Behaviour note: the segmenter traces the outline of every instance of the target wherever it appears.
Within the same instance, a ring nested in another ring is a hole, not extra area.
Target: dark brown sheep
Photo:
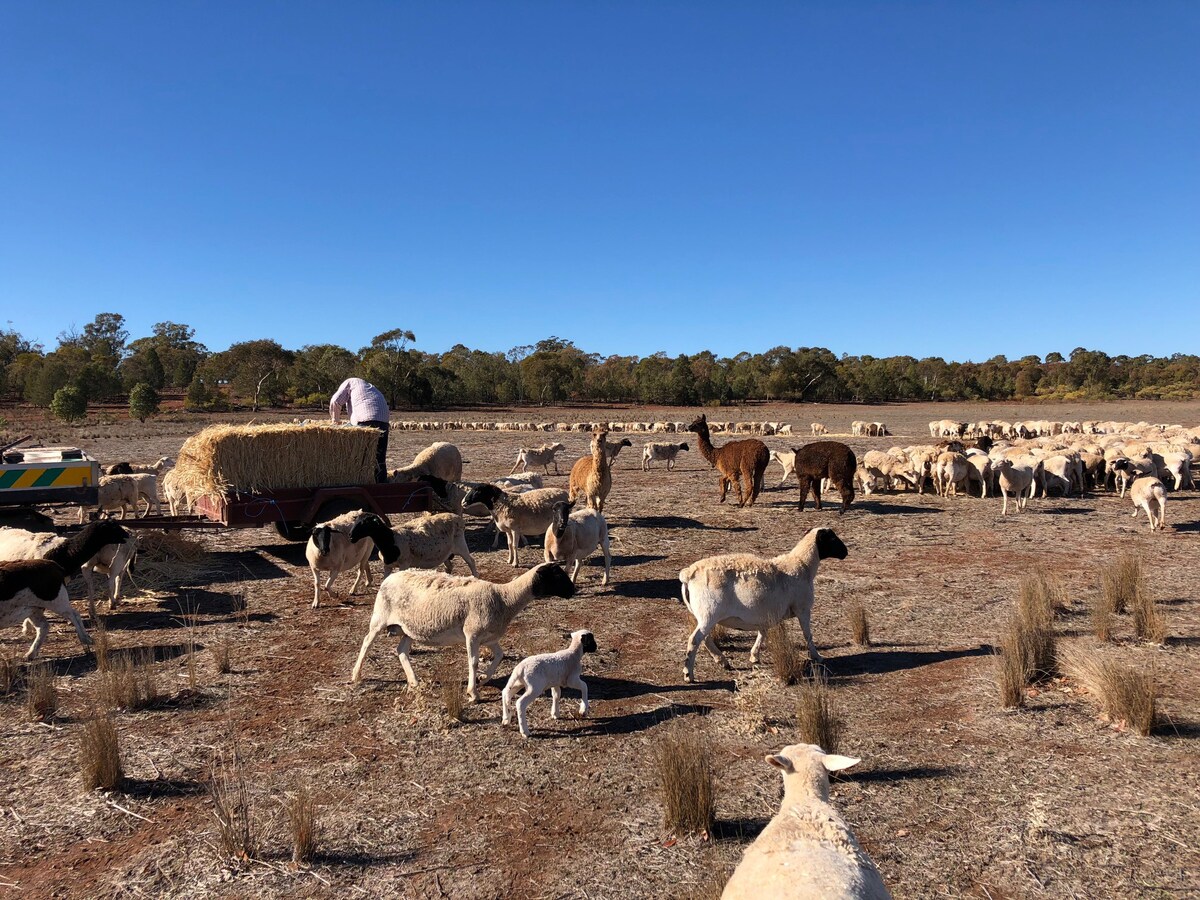
[[[842,515],[854,499],[854,477],[857,466],[856,458],[852,450],[845,444],[833,441],[819,441],[795,449],[795,470],[801,490],[800,507],[802,511],[811,488],[817,510],[821,510],[821,479],[826,478],[839,489],[842,499]]]
[[[730,482],[736,487],[739,508],[748,504],[753,505],[762,489],[765,471],[769,462],[769,451],[762,441],[755,439],[732,441],[718,448],[713,446],[706,418],[702,413],[686,430],[696,433],[701,454],[720,472],[720,502],[724,503]],[[749,495],[748,501],[743,492],[743,478]]]

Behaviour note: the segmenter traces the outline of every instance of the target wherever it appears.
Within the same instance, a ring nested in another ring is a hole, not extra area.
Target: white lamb
[[[759,632],[751,653],[751,662],[755,661],[768,629],[792,617],[799,619],[812,663],[823,660],[812,639],[811,614],[814,597],[813,584],[821,560],[826,558],[845,559],[849,551],[831,528],[809,529],[790,552],[768,559],[744,553],[724,554],[703,559],[680,571],[683,602],[698,623],[688,641],[684,678],[693,683],[695,656],[702,642],[716,662],[726,668],[731,668],[710,634],[717,624],[733,629]]]
[[[559,452],[566,449],[562,443],[556,442],[551,444],[544,444],[537,448],[520,448],[513,468],[509,474],[513,474],[519,471],[523,472],[530,466],[542,466],[544,473],[548,473],[548,466],[554,464],[555,474],[560,474],[555,456]]]
[[[1145,476],[1136,479],[1130,488],[1130,496],[1134,506],[1133,518],[1136,518],[1140,509],[1145,511],[1151,531],[1162,530],[1165,524],[1166,491],[1162,481],[1156,477]]]
[[[581,675],[583,653],[596,652],[597,647],[593,634],[586,630],[572,632],[569,646],[564,650],[531,656],[520,661],[514,668],[502,692],[502,726],[510,723],[509,705],[515,705],[519,730],[524,737],[530,737],[527,715],[528,707],[548,690],[551,692],[551,717],[557,720],[562,687],[580,690],[581,696],[579,715],[586,716],[588,712],[588,688]],[[522,687],[523,691],[513,704],[512,694]]]
[[[600,546],[604,557],[604,572],[601,585],[609,584],[611,564],[611,555],[607,523],[602,514],[589,508],[582,509],[572,512],[573,503],[559,502],[554,505],[553,522],[546,530],[544,545],[546,562],[575,563],[571,575],[571,582],[575,583],[583,561]]]
[[[766,762],[782,771],[785,792],[778,812],[750,846],[724,888],[721,900],[892,900],[877,867],[856,840],[854,833],[830,801],[828,773],[844,770],[858,763],[859,759],[824,753],[817,745],[788,745],[776,754],[765,756]]]
[[[641,465],[643,471],[649,471],[651,461],[666,461],[666,471],[671,471],[674,467],[678,453],[682,451],[690,451],[688,443],[648,442],[644,446]]]

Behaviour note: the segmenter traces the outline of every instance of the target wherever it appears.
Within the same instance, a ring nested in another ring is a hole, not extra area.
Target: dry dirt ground
[[[715,474],[697,453],[683,454],[677,471],[639,471],[639,440],[617,460],[608,510],[614,541],[613,584],[601,588],[597,564],[585,566],[576,599],[534,603],[517,619],[504,647],[513,656],[559,648],[565,631],[591,627],[602,650],[585,661],[593,714],[552,721],[546,699],[531,708],[532,741],[499,726],[499,677],[455,724],[445,714],[440,687],[465,680],[465,655],[457,649],[418,652],[413,662],[425,689],[409,694],[389,639],[376,643],[359,687],[347,680],[369,617],[373,593],[312,609],[303,549],[265,528],[198,535],[205,561],[158,590],[136,594],[107,619],[113,651],[152,647],[166,703],[116,718],[128,784],[113,794],[83,792],[76,758],[83,720],[96,708],[97,664],[57,622],[42,653],[53,662],[61,705],[51,725],[29,722],[19,695],[0,702],[0,896],[389,896],[423,898],[620,898],[716,896],[721,879],[777,808],[781,785],[762,755],[795,740],[795,691],[748,662],[749,637],[736,634],[725,645],[735,669],[723,672],[701,651],[695,685],[684,684],[680,667],[691,620],[678,601],[678,570],[703,556],[733,550],[780,554],[816,523],[833,527],[849,547],[849,558],[821,566],[813,623],[845,730],[841,751],[864,761],[834,785],[832,795],[898,897],[1200,897],[1200,611],[1194,574],[1200,494],[1171,494],[1166,533],[1152,535],[1113,494],[1033,501],[1028,512],[1002,520],[998,501],[895,494],[858,499],[849,513],[798,511],[795,482],[778,490],[779,466],[768,469],[768,489],[753,509],[718,505]],[[1105,652],[1153,670],[1161,686],[1165,724],[1149,739],[1109,726],[1070,681],[1052,682],[1017,713],[999,707],[992,649],[1025,573],[1043,569],[1064,579],[1072,604],[1057,626],[1063,638],[1091,643],[1088,614],[1101,568],[1122,550],[1141,554],[1171,635],[1163,647],[1138,644],[1126,620]],[[928,420],[1024,417],[1200,423],[1200,404],[1122,404],[1062,407],[943,405],[871,407],[790,406],[719,412],[719,418],[824,422],[845,433],[851,419],[885,420],[896,438],[846,438],[856,452],[926,440]],[[702,730],[719,774],[716,831],[705,839],[665,834],[653,763],[656,746],[671,727]],[[171,454],[204,420],[181,416],[147,424],[28,425],[41,440],[77,443],[107,461]],[[238,746],[260,836],[254,858],[232,861],[221,855],[206,783],[215,757]],[[390,463],[399,465],[432,439],[451,439],[463,449],[467,479],[506,474],[527,433],[392,433]],[[282,802],[300,784],[315,793],[321,830],[314,864],[293,868]],[[687,419],[695,410],[493,412],[498,419]],[[513,573],[480,524],[469,536],[484,578],[507,580]],[[852,645],[845,612],[857,600],[868,608],[874,646]],[[570,434],[562,473],[547,484],[565,486],[569,462],[586,451],[587,437]],[[15,660],[26,646],[16,629],[0,634],[0,650]],[[233,671],[219,675],[211,649],[230,647]],[[196,693],[189,690],[188,641],[195,641]],[[799,437],[765,439],[772,448],[802,443]],[[523,549],[522,566],[533,564],[541,549]]]

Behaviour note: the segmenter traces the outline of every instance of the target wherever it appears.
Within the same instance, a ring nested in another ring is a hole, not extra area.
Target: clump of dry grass
[[[1056,642],[1053,626],[1053,609],[1046,601],[1046,595],[1035,591],[1028,594],[1023,588],[1017,612],[1010,620],[1007,630],[1000,637],[996,676],[1003,706],[1007,708],[1017,708],[1024,704],[1026,686],[1055,674],[1058,668]]]
[[[227,856],[236,859],[250,859],[256,855],[258,843],[258,832],[243,763],[239,749],[235,743],[228,753],[220,755],[213,763],[208,784],[208,793],[213,806],[213,814],[216,821],[220,848]]]
[[[442,677],[439,686],[439,694],[448,716],[453,722],[461,722],[465,706],[463,687],[456,677]]]
[[[1022,642],[1019,620],[1014,619],[1008,630],[1002,634],[999,643],[999,651],[996,655],[996,677],[1002,704],[1006,708],[1018,708],[1025,703],[1025,690],[1032,677],[1032,670]]]
[[[798,695],[796,709],[796,726],[802,742],[819,745],[827,753],[837,753],[842,733],[842,721],[833,708],[831,700],[831,693],[823,679],[815,677],[805,681]]]
[[[28,666],[25,671],[26,711],[30,718],[36,721],[49,722],[55,717],[58,706],[58,696],[52,668],[48,663],[35,663]]]
[[[1101,570],[1101,602],[1114,614],[1124,614],[1130,606],[1136,605],[1139,596],[1144,589],[1144,578],[1140,557],[1133,554],[1123,554],[1114,562]]]
[[[232,672],[231,651],[229,641],[225,641],[220,644],[213,646],[211,651],[217,671],[221,674],[229,674]]]
[[[1166,628],[1157,603],[1148,589],[1139,590],[1131,606],[1133,625],[1135,634],[1139,639],[1153,643],[1163,643],[1166,636]]]
[[[96,659],[97,671],[104,673],[108,671],[111,651],[111,642],[104,618],[98,616],[93,623],[91,634],[93,641],[92,650]]]
[[[85,790],[89,791],[98,789],[111,790],[120,786],[124,779],[121,761],[119,742],[115,725],[111,717],[105,715],[90,719],[85,725],[80,739],[79,764]]]
[[[710,858],[701,861],[701,867],[697,874],[702,879],[695,891],[689,894],[690,900],[721,900],[725,888],[733,872],[732,868],[710,854]]]
[[[664,826],[675,834],[691,833],[710,834],[715,818],[715,784],[708,741],[701,732],[677,724],[665,732],[656,749],[655,761],[664,811]]]
[[[9,655],[0,649],[0,697],[8,696],[16,691],[20,681],[19,668]]]
[[[135,711],[151,707],[162,699],[155,670],[153,651],[140,650],[133,653],[122,653],[111,658],[106,670],[101,673],[98,691],[101,702],[109,708]]]
[[[288,825],[292,841],[292,861],[298,864],[309,863],[314,859],[320,828],[316,813],[317,807],[307,785],[300,785],[285,802]]]
[[[1052,627],[1056,614],[1066,607],[1066,593],[1061,581],[1041,571],[1037,571],[1021,578],[1019,583],[1018,612],[1023,621],[1036,626],[1046,628]]]
[[[1154,674],[1122,663],[1096,650],[1074,645],[1063,652],[1063,668],[1099,703],[1103,715],[1118,728],[1128,727],[1143,735],[1149,735],[1157,721],[1157,707],[1158,689]]]
[[[853,643],[858,646],[870,646],[871,642],[869,624],[865,607],[860,603],[855,603],[848,611],[847,616]]]
[[[281,423],[253,425],[213,425],[186,439],[178,455],[175,469],[177,482],[190,499],[223,494],[233,488],[249,492],[281,488],[298,488],[370,483],[374,481],[375,450],[379,434],[370,430],[323,425],[294,425]]]
[[[751,677],[737,680],[733,700],[741,727],[750,734],[765,733],[771,726],[771,715],[773,707],[765,679]]]
[[[766,646],[771,659],[772,670],[776,676],[784,685],[793,685],[799,682],[804,675],[807,658],[799,653],[794,642],[781,624],[767,630]]]

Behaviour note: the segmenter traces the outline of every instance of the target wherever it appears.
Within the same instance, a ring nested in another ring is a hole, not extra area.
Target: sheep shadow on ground
[[[1169,529],[1172,529],[1177,532],[1189,533],[1200,532],[1200,520],[1184,523],[1178,523],[1168,526]]]
[[[612,568],[639,565],[662,561],[669,558],[664,555],[652,555],[642,554],[626,555],[612,554]],[[603,568],[603,555],[592,557],[583,565]]]
[[[318,851],[313,855],[312,862],[316,865],[323,865],[362,868],[370,868],[395,865],[411,862],[417,855],[412,851],[405,851],[389,853],[372,854],[360,851],[331,851]],[[281,855],[280,858],[291,859]]]
[[[680,600],[680,583],[678,578],[657,578],[622,584],[620,593],[625,597],[641,599]]]
[[[109,649],[109,660],[131,655],[134,660],[140,662],[148,654],[152,654],[154,662],[161,662],[177,658],[186,654],[190,649],[188,644],[157,644]],[[73,656],[34,660],[32,664],[48,663],[55,676],[81,677],[96,671],[98,667],[96,656],[91,652],[85,652]],[[196,650],[200,649],[200,645],[196,645]]]
[[[1095,507],[1072,506],[1074,507],[1067,507],[1045,508],[1039,511],[1046,515],[1077,515],[1090,514],[1095,511]]]
[[[145,779],[126,777],[119,786],[119,791],[126,796],[147,800],[158,798],[194,796],[205,792],[204,786],[198,782],[185,779],[169,779],[165,778]]]
[[[233,582],[253,581],[291,577],[291,573],[266,558],[265,554],[269,554],[288,562],[294,558],[298,558],[298,562],[292,564],[308,568],[304,553],[305,543],[297,544],[271,545],[255,549],[236,551],[212,551],[206,554],[202,575],[193,576],[193,582],[198,581],[208,584],[225,584]],[[283,556],[281,551],[297,552],[299,557]],[[137,576],[135,569],[134,580]]]
[[[945,778],[957,774],[959,770],[953,767],[925,766],[913,767],[883,767],[860,771],[850,770],[838,776],[838,780],[861,783],[890,783],[921,779]]]
[[[868,650],[848,656],[825,657],[824,664],[833,676],[842,676],[865,674],[881,675],[957,659],[992,655],[995,649],[990,645],[982,644],[976,647],[959,650],[921,651],[886,651]]]
[[[691,518],[678,516],[649,516],[647,517],[634,517],[630,520],[629,526],[637,528],[690,529],[730,532],[734,533],[751,532],[759,530],[757,526],[716,526],[707,524]]]
[[[676,718],[695,715],[703,716],[712,711],[712,707],[706,704],[678,704],[673,702],[650,710],[605,717],[594,717],[580,720],[583,724],[581,728],[560,732],[535,732],[535,736],[545,739],[572,739],[578,737],[592,735],[625,735],[644,731]]]
[[[862,499],[856,499],[851,506],[852,510],[856,508],[865,511],[880,514],[894,515],[915,514],[940,514],[945,513],[946,509],[938,507],[912,507],[881,501]],[[823,506],[827,504],[823,501]],[[838,506],[840,510],[840,500]]]
[[[712,838],[717,841],[749,842],[756,838],[766,827],[771,820],[771,817],[749,817],[734,819],[718,819],[714,822],[711,832]]]
[[[585,680],[589,688],[589,697],[594,700],[608,700],[623,699],[647,695],[700,690],[735,690],[735,682],[731,680],[702,682],[693,684],[683,683],[660,685],[628,679],[607,677],[598,675],[585,675]],[[579,696],[579,692],[564,688],[564,696]]]

